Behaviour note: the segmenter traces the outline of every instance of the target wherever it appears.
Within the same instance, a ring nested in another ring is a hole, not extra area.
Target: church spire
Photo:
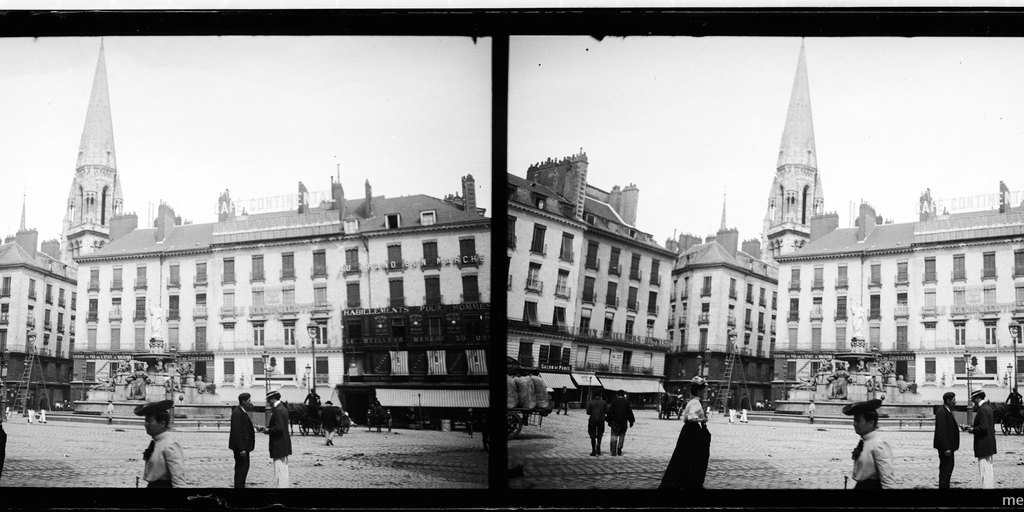
[[[726,201],[727,193],[723,191],[723,203],[722,216],[721,221],[720,230],[727,230],[726,219]]]
[[[26,195],[23,191],[23,206],[21,214],[20,225],[19,231],[26,231]]]
[[[76,168],[81,168],[88,165],[102,166],[111,169],[116,169],[116,162],[107,78],[104,49],[102,40],[86,117],[81,139]]]
[[[806,65],[804,42],[801,42],[799,57],[791,94],[790,102],[785,126],[780,146],[777,168],[781,168],[785,165],[790,164],[804,165],[816,169],[817,167],[810,98]]]

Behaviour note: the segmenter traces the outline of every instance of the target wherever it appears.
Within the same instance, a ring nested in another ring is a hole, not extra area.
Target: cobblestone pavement
[[[508,468],[522,467],[523,476],[509,478],[509,488],[517,489],[567,488],[572,489],[656,489],[673,451],[682,424],[681,420],[659,420],[654,410],[634,411],[638,422],[628,431],[621,458],[609,455],[610,432],[606,428],[600,457],[591,457],[586,412],[573,409],[569,416],[550,414],[538,425],[525,425],[519,437],[508,441]],[[705,487],[709,489],[843,489],[844,479],[852,469],[851,452],[859,440],[851,425],[815,425],[764,421],[728,424],[728,418],[716,414],[707,423],[712,434],[711,455]],[[882,429],[894,451],[898,479],[902,488],[937,488],[938,458],[933,447],[933,430],[926,429]],[[999,433],[994,461],[997,488],[1020,488],[1024,479],[1024,437]],[[979,484],[977,463],[973,456],[972,435],[963,433],[952,478],[952,487],[975,487]]]
[[[397,430],[390,433],[367,432],[366,428],[353,427],[348,434],[334,439],[334,446],[326,446],[323,437],[300,435],[297,429],[292,437],[293,454],[289,457],[290,479],[292,488],[487,488],[488,458],[478,434],[472,438],[463,432]],[[143,427],[56,422],[30,425],[16,420],[3,423],[8,436],[6,460],[0,487],[111,487],[134,488],[143,468],[142,455],[150,440]],[[229,429],[204,429],[183,429],[175,434],[185,451],[188,485],[198,487],[232,487],[234,458],[227,448]],[[251,488],[274,487],[274,473],[267,449],[267,436],[258,433],[247,482]]]

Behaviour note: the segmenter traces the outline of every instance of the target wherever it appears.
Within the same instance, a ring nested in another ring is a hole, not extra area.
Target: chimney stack
[[[60,251],[60,243],[57,239],[53,239],[42,242],[41,247],[41,252],[45,254],[55,260],[60,261],[61,256]]]
[[[837,212],[830,212],[814,216],[810,220],[810,235],[809,242],[813,242],[837,229],[839,225],[839,218]]]
[[[859,216],[856,222],[857,228],[857,238],[858,242],[864,241],[874,228],[879,221],[879,217],[873,208],[867,202],[862,202],[859,211]]]
[[[730,229],[720,229],[716,234],[715,240],[732,256],[735,257],[737,252],[739,239],[738,232],[734,227]]]
[[[173,209],[165,203],[161,202],[158,207],[157,217],[154,223],[157,230],[156,235],[156,241],[160,242],[166,239],[167,235],[173,230],[177,220]]]
[[[138,228],[138,218],[135,212],[125,214],[112,217],[110,221],[110,240],[111,242],[133,231]]]
[[[466,175],[467,176],[461,178],[463,195],[465,206],[465,211],[471,213],[476,213],[476,198],[475,181],[471,173]]]
[[[760,240],[756,239],[750,239],[742,242],[742,252],[761,260],[761,245]]]
[[[626,223],[631,226],[635,226],[638,207],[639,190],[635,184],[631,183],[621,190],[617,211]]]
[[[34,256],[37,251],[38,241],[38,233],[36,229],[25,229],[17,231],[15,238],[15,242],[30,254]]]

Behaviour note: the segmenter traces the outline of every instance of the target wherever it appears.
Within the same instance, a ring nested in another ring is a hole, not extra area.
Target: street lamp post
[[[310,323],[307,327],[307,334],[309,335],[311,343],[312,359],[312,379],[310,389],[310,391],[315,391],[316,387],[316,364],[315,347],[319,334],[320,330],[318,325],[314,323]]]
[[[270,391],[270,375],[271,371],[269,365],[269,354],[265,349],[262,353],[262,357],[264,369],[265,379],[265,386],[266,394],[269,395]],[[265,423],[269,424],[271,409],[270,411],[269,403],[266,403],[265,408]]]
[[[1011,336],[1011,342],[1013,349],[1013,358],[1012,389],[1016,389],[1017,367],[1017,359],[1016,346],[1020,339],[1021,333],[1021,325],[1010,325],[1008,326]]]
[[[307,384],[307,393],[311,390],[310,381],[311,371],[311,367],[308,363],[305,368],[305,376]]]
[[[966,348],[963,354],[965,362],[965,370],[967,374],[968,383],[967,386],[967,396],[968,402],[971,402],[971,377],[973,369],[972,362],[972,353]],[[967,406],[967,423],[971,425],[971,406]]]

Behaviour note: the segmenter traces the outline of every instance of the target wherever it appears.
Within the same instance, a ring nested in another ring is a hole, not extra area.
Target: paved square
[[[634,411],[638,422],[628,431],[621,458],[608,456],[610,436],[606,428],[601,457],[591,457],[585,410],[574,409],[568,416],[551,414],[539,425],[525,425],[519,437],[508,441],[509,467],[523,466],[523,477],[508,480],[511,489],[565,488],[570,489],[653,489],[659,485],[682,426],[682,420],[659,420],[654,410]],[[816,425],[759,420],[729,424],[726,417],[714,415],[707,424],[712,435],[711,454],[705,487],[709,489],[844,489],[844,478],[852,469],[851,452],[859,440],[851,425]],[[897,475],[901,488],[937,488],[938,460],[936,451],[932,448],[933,429],[917,429],[896,430],[883,427],[883,431],[894,450]],[[997,434],[998,452],[994,458],[996,488],[1019,488],[1024,480],[1024,436],[1004,436],[1001,432]],[[960,488],[978,486],[977,465],[973,456],[972,435],[963,433],[951,485]],[[848,484],[851,489],[856,483],[850,480]]]
[[[396,430],[391,433],[367,432],[365,427],[353,427],[348,434],[334,439],[335,446],[326,446],[323,437],[299,435],[297,428],[292,438],[293,454],[289,459],[291,486],[295,488],[439,488],[474,489],[487,487],[488,455],[483,449],[479,433],[471,438],[463,432]],[[3,424],[8,434],[6,462],[0,482],[0,487],[109,487],[134,488],[143,471],[142,453],[151,440],[142,426],[104,425],[50,421],[46,424],[26,424],[21,417]],[[183,428],[175,434],[185,450],[188,485],[196,487],[232,487],[234,457],[228,447],[228,427],[219,428]],[[256,450],[252,454],[248,486],[258,488],[274,487],[274,476],[265,434],[257,434]],[[147,483],[140,480],[140,488]]]

